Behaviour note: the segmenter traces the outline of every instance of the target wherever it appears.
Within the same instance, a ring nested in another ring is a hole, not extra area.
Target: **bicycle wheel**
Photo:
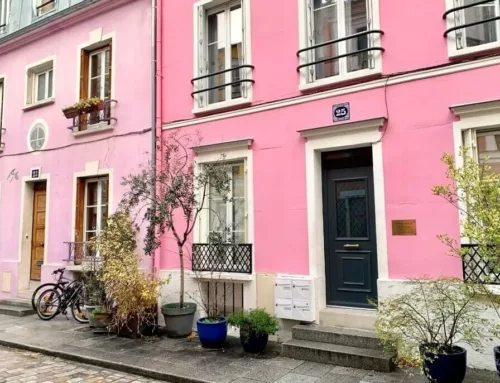
[[[83,295],[81,291],[80,290],[80,294],[74,299],[72,304],[71,307],[71,312],[74,319],[78,322],[82,324],[83,324],[89,323],[89,319],[86,316],[86,312],[85,312]]]
[[[39,295],[40,292],[49,289],[49,288],[54,289],[58,289],[58,290],[61,295],[62,290],[63,290],[60,285],[53,283],[48,283],[41,285],[38,288],[37,287],[33,293],[31,300],[32,307],[35,312],[36,312],[36,305]]]
[[[45,320],[50,320],[59,314],[62,303],[62,298],[57,289],[52,288],[42,292],[39,297],[36,304],[36,312],[40,319]]]

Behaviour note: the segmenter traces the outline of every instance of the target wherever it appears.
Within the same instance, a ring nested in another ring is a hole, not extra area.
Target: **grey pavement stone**
[[[282,377],[275,382],[277,383],[316,383],[319,379],[320,378],[292,373],[288,373],[288,374]]]
[[[265,362],[266,365],[275,367],[279,367],[289,369],[293,369],[299,366],[304,363],[304,362],[305,361],[288,358],[282,357],[277,357],[279,358],[271,359]]]
[[[328,373],[317,381],[317,383],[360,383],[360,378],[346,375],[338,374]]]
[[[370,371],[351,368],[349,367],[338,366],[334,366],[332,370],[331,371],[332,374],[339,375],[345,375],[349,376],[362,378],[366,376]]]
[[[399,371],[392,373],[387,373],[371,372],[363,378],[363,382],[368,383],[402,383],[406,376],[406,372]]]
[[[328,364],[324,364],[312,362],[304,362],[304,363],[299,365],[299,366],[292,370],[292,372],[297,374],[310,376],[319,378],[325,375],[332,370],[334,366]]]
[[[266,363],[265,365],[265,360],[246,357],[247,358],[242,358],[230,363],[231,366],[248,368],[253,370],[258,369],[262,369],[267,368]]]
[[[263,382],[268,382],[272,383],[276,381],[291,371],[288,369],[277,367],[271,367],[267,366],[262,369],[255,369],[244,375],[246,377]]]

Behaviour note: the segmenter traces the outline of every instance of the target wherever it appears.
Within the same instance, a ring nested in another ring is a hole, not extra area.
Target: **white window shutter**
[[[478,160],[477,149],[477,145],[476,130],[474,129],[469,129],[463,132],[463,146],[468,149],[468,154],[473,160],[477,162]]]
[[[240,65],[241,64],[242,65],[246,63],[246,50],[251,48],[249,46],[247,49],[246,42],[246,13],[246,4],[247,0],[241,0],[242,20],[242,56]]]
[[[198,67],[199,75],[203,75],[206,69],[205,46],[205,23],[206,15],[205,10],[203,6],[199,6],[198,9],[198,21],[197,19],[198,27],[197,45]]]
[[[34,15],[37,15],[37,9],[36,9],[38,5],[38,0],[32,0],[33,10]]]

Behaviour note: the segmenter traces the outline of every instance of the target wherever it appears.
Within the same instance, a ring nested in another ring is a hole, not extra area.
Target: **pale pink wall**
[[[298,9],[298,2],[290,0],[251,0],[251,43],[252,63],[255,67],[254,74],[253,105],[302,95],[298,90],[299,78],[297,71],[298,59],[295,54],[299,48]],[[386,33],[382,38],[382,45],[385,49],[382,65],[384,75],[442,64],[449,63],[447,48],[447,40],[442,36],[447,26],[442,16],[445,11],[445,0],[426,1],[424,6],[419,2],[395,0],[379,0],[381,29]],[[190,94],[193,90],[190,81],[193,77],[193,0],[178,3],[173,1],[163,3],[163,28],[162,32],[163,46],[163,81],[166,85],[162,110],[164,122],[169,122],[193,118],[192,110],[193,104]]]
[[[486,68],[391,86],[387,87],[387,99],[389,122],[383,141],[383,149],[389,278],[450,275],[461,276],[461,261],[444,254],[446,249],[435,236],[440,233],[448,233],[453,236],[458,236],[458,213],[443,200],[432,195],[431,188],[436,184],[446,182],[440,158],[444,151],[453,152],[452,114],[448,107],[452,105],[500,98],[498,90],[490,85],[491,81],[500,71],[500,66]],[[209,122],[183,129],[183,133],[200,129],[206,144],[211,143],[253,137],[254,168],[255,268],[256,272],[273,272],[305,274],[309,272],[307,225],[304,141],[296,131],[331,125],[331,106],[336,103],[351,102],[351,121],[387,116],[384,87],[277,109]],[[417,236],[392,237],[391,221],[397,219],[417,219]],[[177,264],[174,247],[168,242],[162,249],[162,268],[176,268]]]
[[[114,210],[123,192],[120,182],[122,177],[137,170],[140,163],[147,161],[151,133],[132,135],[132,133],[150,128],[150,2],[146,0],[135,0],[108,12],[97,14],[83,22],[74,23],[71,19],[63,21],[68,27],[45,38],[0,56],[0,74],[5,75],[5,109],[3,125],[7,130],[2,140],[6,143],[4,152],[0,156],[0,212],[0,260],[16,261],[19,257],[21,198],[21,177],[28,176],[30,167],[42,166],[42,173],[50,173],[50,186],[47,254],[49,264],[44,266],[44,279],[48,278],[48,273],[68,255],[63,242],[72,239],[73,188],[73,173],[85,171],[85,161],[99,161],[99,169],[110,168],[114,169],[113,186]],[[77,74],[78,45],[89,40],[89,32],[98,28],[103,28],[103,34],[116,33],[113,48],[115,56],[113,65],[114,75],[114,98],[119,101],[113,114],[118,120],[112,132],[77,138],[66,128],[71,122],[64,117],[61,111],[64,106],[74,103],[77,99],[78,72]],[[55,104],[25,112],[22,111],[24,100],[26,65],[51,55],[56,55],[55,82]],[[27,151],[27,137],[30,125],[39,117],[47,122],[49,131],[47,151],[40,153],[19,154]],[[11,169],[19,170],[19,180],[10,182],[6,180]],[[8,269],[5,263],[0,262],[0,272]],[[17,286],[16,275],[13,275],[13,285]],[[16,274],[16,266],[9,269]],[[67,148],[57,149],[63,146],[76,145]],[[127,133],[131,135],[116,137]]]

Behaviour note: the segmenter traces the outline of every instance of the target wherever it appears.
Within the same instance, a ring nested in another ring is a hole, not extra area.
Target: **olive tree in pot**
[[[240,340],[243,348],[246,352],[253,353],[260,353],[264,351],[267,345],[269,335],[274,335],[279,329],[279,325],[277,317],[270,314],[263,309],[258,308],[242,312],[237,312],[230,315],[228,320],[230,325],[239,328],[240,334]]]
[[[475,263],[482,266],[482,273],[475,270],[471,274],[476,276],[476,280],[470,281],[476,283],[499,318],[500,297],[492,292],[486,285],[493,282],[499,283],[500,265],[500,174],[492,170],[488,158],[484,158],[481,164],[467,148],[461,148],[458,157],[445,153],[442,157],[442,161],[446,166],[445,174],[449,181],[448,183],[434,186],[432,190],[434,194],[443,198],[459,211],[461,228],[460,241],[446,234],[442,234],[437,237],[446,245],[449,254],[463,259],[465,264],[469,263],[471,257]],[[494,348],[495,363],[498,372],[500,375],[500,345]],[[462,246],[463,242],[470,246]]]
[[[419,365],[429,381],[436,383],[461,383],[465,376],[467,363],[466,359],[467,353],[465,349],[457,344],[467,344],[476,349],[480,349],[483,340],[490,338],[494,330],[493,323],[481,317],[487,306],[481,301],[482,291],[476,284],[469,284],[457,279],[442,278],[438,279],[424,279],[406,281],[405,292],[383,300],[378,303],[379,316],[375,325],[377,333],[386,350],[393,353],[397,350],[399,366]]]
[[[195,303],[185,302],[185,261],[188,242],[200,214],[204,209],[211,190],[224,195],[228,194],[230,186],[230,179],[224,166],[225,162],[223,156],[219,161],[201,166],[195,171],[195,162],[190,148],[200,144],[201,138],[197,135],[181,134],[175,130],[157,147],[158,151],[162,151],[161,159],[155,168],[151,163],[143,167],[139,173],[124,178],[122,184],[129,187],[121,203],[131,209],[141,209],[146,206],[145,219],[149,221],[151,226],[155,230],[148,230],[145,243],[145,251],[149,254],[161,246],[161,237],[168,232],[173,238],[177,247],[180,274],[179,302],[172,302],[162,306],[162,312],[165,318],[167,336],[174,337],[186,337],[191,333],[196,307]],[[150,194],[153,186],[156,191],[155,195]]]

